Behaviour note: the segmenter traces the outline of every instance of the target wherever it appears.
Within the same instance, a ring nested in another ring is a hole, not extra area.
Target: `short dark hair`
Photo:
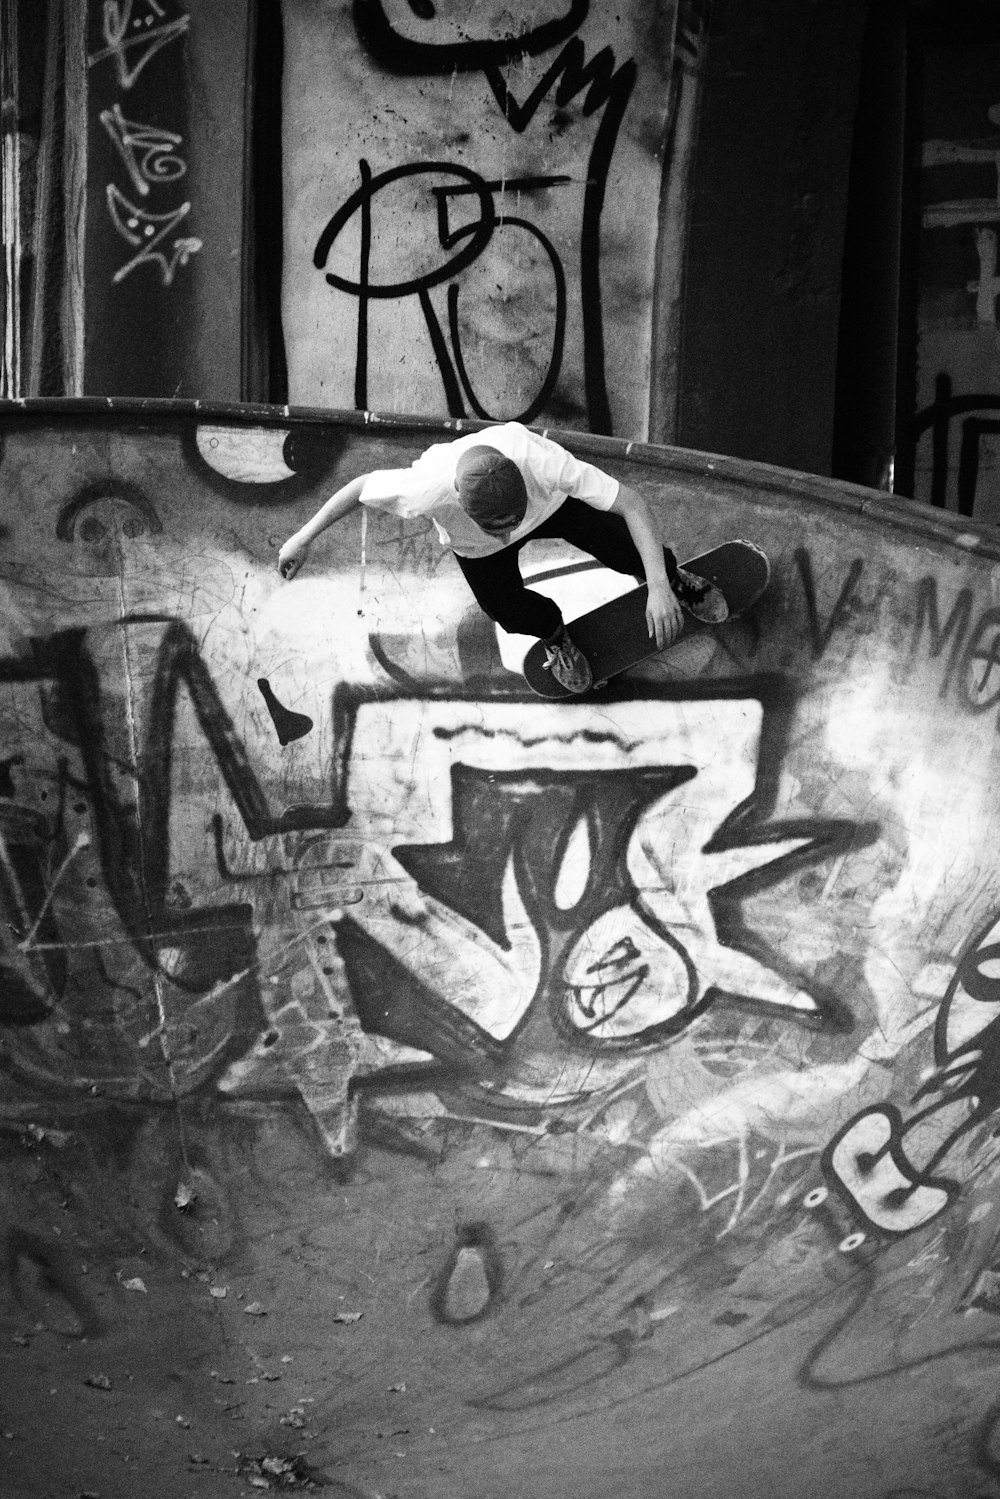
[[[527,503],[527,494],[522,474],[514,462],[496,449],[483,443],[467,448],[460,456],[456,468],[456,487],[463,507],[471,519],[486,518],[500,514],[512,507],[523,509]]]

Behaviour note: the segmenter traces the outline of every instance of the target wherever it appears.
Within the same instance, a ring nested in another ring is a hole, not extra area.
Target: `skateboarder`
[[[310,520],[281,546],[278,563],[282,576],[289,580],[299,571],[316,536],[361,504],[407,518],[430,517],[442,544],[450,547],[481,609],[507,632],[537,636],[546,643],[546,667],[567,691],[583,692],[593,683],[589,663],[571,639],[556,603],[525,586],[518,563],[523,543],[534,538],[560,538],[580,548],[609,569],[633,575],[648,585],[646,620],[650,637],[661,650],[675,638],[683,623],[683,609],[713,624],[726,618],[728,610],[720,590],[678,566],[673,553],[658,541],[648,504],[637,491],[574,456],[557,443],[513,421],[429,447],[409,468],[377,470],[358,476],[336,491]]]

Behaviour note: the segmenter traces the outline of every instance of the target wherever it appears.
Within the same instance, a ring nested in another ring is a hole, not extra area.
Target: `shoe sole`
[[[682,609],[691,617],[704,624],[722,624],[729,618],[730,612],[724,597],[715,584],[709,584],[710,594],[715,594],[721,602],[725,612],[720,615],[713,617],[697,612],[700,606],[696,604],[689,604],[679,599]]]

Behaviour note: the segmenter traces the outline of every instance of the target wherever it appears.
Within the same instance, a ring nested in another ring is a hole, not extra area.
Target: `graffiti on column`
[[[360,161],[361,186],[326,225],[314,251],[314,264],[322,269],[339,234],[360,214],[362,224],[359,275],[355,281],[330,272],[324,277],[329,285],[358,299],[357,360],[355,374],[355,404],[360,410],[368,407],[368,301],[373,298],[392,299],[417,296],[440,371],[449,415],[467,415],[466,402],[475,415],[488,420],[492,415],[476,396],[462,352],[459,308],[460,282],[452,279],[448,287],[448,343],[429,296],[430,289],[454,277],[482,253],[500,228],[524,233],[539,244],[549,262],[553,281],[554,307],[549,363],[536,397],[516,418],[529,423],[543,410],[560,372],[566,317],[566,282],[561,261],[550,241],[537,228],[519,216],[496,211],[495,196],[498,192],[529,192],[558,185],[570,179],[562,177],[528,178],[489,182],[455,163],[416,163],[373,176],[367,161]],[[379,192],[405,177],[428,177],[426,188],[436,202],[440,247],[447,257],[407,280],[373,284],[368,271],[372,205]],[[475,196],[480,214],[476,223],[453,229],[449,226],[449,205],[461,204],[469,193]],[[445,187],[432,181],[440,176],[457,178],[455,186]]]
[[[918,443],[925,434],[929,434],[931,453],[928,500],[940,508],[948,508],[952,482],[955,486],[954,507],[961,516],[975,516],[984,438],[1000,433],[1000,395],[985,393],[956,396],[952,394],[952,379],[946,372],[936,376],[934,402],[917,413],[914,422],[914,434]],[[955,470],[952,431],[958,427],[958,462]]]
[[[93,52],[88,59],[91,66],[106,59],[113,60],[119,84],[123,90],[130,90],[151,58],[188,29],[189,17],[183,14],[172,20],[168,19],[165,8],[155,0],[146,0],[144,5],[136,6],[135,0],[103,0],[102,10],[103,45]]]
[[[192,211],[191,201],[177,202],[162,211],[152,211],[153,193],[179,181],[186,174],[182,135],[165,127],[126,117],[118,100],[100,112],[99,121],[109,136],[127,180],[127,191],[112,181],[105,188],[107,212],[117,234],[134,253],[112,275],[113,284],[121,283],[141,265],[155,266],[164,286],[171,286],[178,269],[202,248],[202,241],[193,235],[177,233]],[[130,116],[142,107],[140,80],[148,63],[164,48],[181,43],[190,26],[186,12],[169,18],[166,7],[153,0],[140,5],[133,0],[112,0],[101,7],[101,42],[87,56],[90,69],[106,63],[113,67],[118,89],[127,96]]]
[[[979,76],[974,62],[968,83],[969,134],[960,138],[928,138],[922,144],[923,199],[920,248],[920,298],[917,345],[918,405],[911,432],[916,456],[916,497],[978,519],[995,519],[993,442],[1000,431],[1000,392],[985,375],[993,361],[983,355],[995,339],[1000,278],[997,272],[997,226],[1000,222],[1000,134],[1000,105],[991,102],[984,112],[993,133],[983,132],[976,94],[993,83]],[[930,120],[937,121],[942,100],[931,85],[927,107]]]
[[[288,261],[292,379],[302,379],[302,398],[352,403],[360,409],[446,410],[453,417],[534,420],[547,411],[596,432],[644,436],[661,146],[648,122],[666,120],[672,12],[638,0],[614,15],[582,1],[459,22],[438,9],[356,0],[349,37],[338,20],[329,36],[317,35],[314,16],[290,14],[298,41],[291,54],[303,80],[302,145],[291,154],[290,224],[308,248],[309,264]],[[326,47],[335,69],[349,46],[362,49],[363,65],[343,78],[356,103],[349,118],[323,102],[331,77],[317,62],[316,47]],[[650,51],[644,76],[638,45],[647,33],[663,50],[664,76],[654,79],[660,53]],[[320,347],[317,329],[332,331]]]
[[[440,371],[449,415],[532,420],[544,409],[560,372],[566,315],[566,277],[556,248],[536,224],[497,205],[564,185],[572,179],[557,174],[488,180],[455,163],[412,163],[373,177],[367,162],[360,162],[361,187],[330,220],[316,244],[313,263],[322,270],[337,236],[357,213],[362,217],[357,279],[327,273],[328,284],[357,298],[359,311],[355,398],[359,408],[368,405],[366,310],[370,298],[418,297]],[[605,48],[588,60],[583,40],[572,34],[586,18],[590,0],[575,0],[565,17],[502,40],[435,44],[411,40],[392,26],[380,0],[356,0],[355,20],[361,45],[376,62],[395,74],[440,76],[481,71],[510,129],[520,136],[542,107],[564,109],[581,93],[583,117],[604,111],[589,154],[579,244],[581,305],[588,418],[591,430],[610,434],[612,420],[607,391],[600,278],[602,213],[616,140],[633,90],[637,69],[634,59],[618,65],[612,48]],[[541,305],[551,302],[550,350],[546,372],[534,399],[520,412],[490,412],[476,393],[462,349],[461,270],[481,256],[499,233],[521,235],[541,246],[552,281],[552,298],[538,296]],[[418,276],[388,283],[372,282],[368,264],[373,206],[382,191],[409,174],[429,179],[425,188],[435,198],[441,255]],[[516,100],[501,70],[513,60],[546,52],[565,40],[564,46],[526,101]],[[447,280],[448,338],[443,332],[427,292]],[[453,186],[433,184],[435,175],[459,179]],[[465,209],[457,226],[452,225],[449,210]],[[473,217],[469,222],[468,197],[474,198]]]

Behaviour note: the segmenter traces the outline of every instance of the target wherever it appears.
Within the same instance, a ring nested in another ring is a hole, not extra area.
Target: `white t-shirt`
[[[600,510],[610,510],[618,494],[619,482],[594,466],[579,460],[558,444],[513,421],[430,446],[409,468],[377,470],[367,475],[359,497],[362,504],[406,518],[429,517],[433,522],[441,542],[463,558],[486,557],[527,536],[572,495]],[[515,462],[524,479],[528,505],[523,519],[505,542],[484,532],[467,515],[458,498],[454,477],[458,460],[464,451],[479,444],[494,447]]]

